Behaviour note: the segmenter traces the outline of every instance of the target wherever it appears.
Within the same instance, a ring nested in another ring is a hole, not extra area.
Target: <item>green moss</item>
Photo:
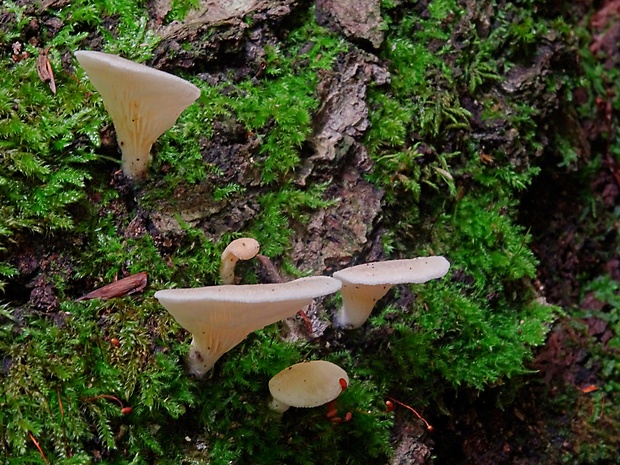
[[[157,320],[152,305],[139,310],[132,304],[128,306],[120,301],[107,305],[96,301],[81,304],[67,303],[62,305],[63,325],[51,324],[31,315],[17,321],[9,314],[5,314],[15,323],[8,325],[4,322],[2,331],[14,334],[11,339],[2,338],[1,349],[10,368],[5,380],[1,411],[13,413],[3,423],[4,455],[17,453],[38,463],[41,459],[33,456],[29,434],[34,435],[51,459],[54,449],[58,463],[72,463],[69,458],[75,453],[82,457],[83,444],[90,444],[105,454],[122,446],[135,454],[155,447],[165,438],[152,427],[166,418],[178,418],[192,401],[190,386],[193,382],[185,376],[176,362],[176,356],[163,349],[153,351],[152,343],[170,344],[171,319]],[[119,404],[103,396],[116,396],[124,405],[133,407],[131,415],[123,415]],[[113,337],[119,341],[118,345],[111,343]]]
[[[260,215],[257,219],[253,235],[259,242],[264,245],[263,252],[269,256],[282,255],[290,244],[292,232],[290,225],[292,221],[304,224],[307,220],[307,214],[312,211],[332,205],[335,201],[327,201],[322,199],[322,194],[326,186],[318,184],[304,192],[290,185],[283,186],[280,192],[264,194],[259,200],[261,207]]]
[[[462,107],[460,93],[470,93],[472,99],[487,99],[486,88],[499,79],[499,66],[495,59],[499,52],[496,34],[506,34],[507,28],[519,32],[515,16],[500,17],[488,40],[481,40],[476,29],[460,29],[460,39],[467,53],[461,48],[458,54],[446,43],[434,53],[430,52],[464,14],[454,2],[433,2],[426,17],[410,13],[392,25],[384,55],[390,66],[392,85],[388,92],[376,88],[370,96],[375,112],[367,139],[375,165],[370,178],[386,191],[387,208],[384,212],[393,234],[387,239],[390,254],[407,256],[435,253],[445,254],[451,262],[451,279],[415,288],[417,299],[406,314],[395,313],[390,307],[371,321],[378,328],[396,327],[396,331],[385,360],[381,358],[374,365],[396,366],[401,384],[420,386],[420,391],[432,395],[438,388],[425,388],[423,377],[440,378],[455,386],[468,385],[481,389],[504,378],[527,372],[523,362],[528,359],[532,347],[543,343],[549,326],[554,318],[554,308],[536,303],[535,293],[528,283],[535,275],[537,262],[528,245],[532,238],[515,221],[518,209],[518,193],[525,189],[540,170],[521,157],[518,164],[509,162],[505,153],[492,153],[491,163],[480,156],[484,149],[468,131],[469,111]],[[496,105],[490,100],[486,118],[513,114],[508,124],[527,136],[523,143],[535,150],[539,145],[534,118],[538,109],[517,104],[509,110]],[[525,39],[512,46],[522,47]],[[454,57],[457,67],[449,65]],[[395,378],[388,386],[398,384]]]
[[[261,178],[264,183],[272,183],[288,174],[299,162],[299,152],[303,143],[311,133],[312,113],[317,109],[318,103],[314,94],[318,79],[316,72],[321,69],[329,69],[338,53],[346,49],[343,42],[308,20],[305,26],[294,32],[283,45],[287,50],[285,54],[280,47],[267,48],[264,67],[264,72],[267,78],[257,83],[250,80],[243,82],[239,85],[231,102],[231,106],[239,119],[249,130],[257,134],[260,144],[257,160],[261,168]],[[301,49],[310,41],[313,46],[307,51]]]

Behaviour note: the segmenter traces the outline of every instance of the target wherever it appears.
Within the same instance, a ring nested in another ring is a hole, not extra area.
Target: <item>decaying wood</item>
[[[350,39],[355,40],[365,40],[370,42],[374,48],[379,48],[383,42],[384,36],[384,24],[381,17],[380,6],[380,0],[316,0],[316,7],[317,21],[321,24],[343,34]]]
[[[314,213],[307,224],[297,230],[293,240],[293,261],[303,270],[321,270],[334,271],[351,263],[352,257],[358,256],[369,242],[369,237],[379,216],[381,209],[382,192],[363,179],[362,175],[370,169],[371,162],[361,140],[369,127],[368,110],[366,99],[367,86],[372,82],[379,85],[389,82],[389,73],[380,65],[376,58],[357,49],[346,54],[339,62],[338,69],[323,73],[317,92],[322,103],[314,119],[314,130],[310,140],[315,152],[305,159],[295,182],[299,185],[305,185],[307,180],[318,181],[333,180],[325,197],[338,201],[333,206]]]
[[[592,16],[590,23],[594,32],[590,50],[594,54],[602,54],[604,57],[604,64],[606,69],[612,69],[620,64],[620,48],[617,46],[620,41],[620,0],[612,0],[604,2],[604,6]]]
[[[51,65],[49,61],[48,55],[50,47],[44,49],[40,49],[37,59],[36,67],[38,75],[41,81],[48,84],[53,94],[56,94],[56,87],[53,72]]]
[[[379,64],[379,60],[374,56],[356,49],[346,54],[336,70],[323,72],[317,91],[321,99],[321,106],[314,118],[314,133],[310,140],[316,152],[304,162],[302,173],[307,173],[321,163],[334,161],[338,164],[345,155],[353,155],[361,169],[366,170],[370,168],[366,149],[359,141],[369,127],[368,108],[366,101],[367,87],[370,83],[381,85],[390,81],[389,72]],[[305,182],[305,176],[295,181],[302,186]]]
[[[104,300],[133,294],[141,291],[147,286],[148,276],[147,272],[141,272],[111,283],[95,290],[77,299],[76,301],[88,300],[97,298]]]
[[[58,9],[62,8],[70,4],[72,0],[44,0],[39,7],[39,12],[42,12],[46,10],[51,8]]]
[[[211,27],[227,24],[244,28],[248,26],[242,21],[247,15],[261,13],[285,15],[290,12],[290,5],[295,1],[287,0],[276,2],[268,0],[241,0],[233,2],[224,2],[217,0],[209,0],[201,2],[199,7],[190,12],[182,22],[175,22],[159,29],[158,33],[165,40],[185,40],[191,37],[199,30],[206,30]]]
[[[427,444],[428,440],[425,441],[426,432],[422,426],[416,422],[407,421],[400,417],[397,418],[395,437],[395,445],[394,454],[391,461],[391,465],[418,465],[425,464],[431,458],[432,452],[432,444]]]
[[[233,2],[223,2],[216,0],[203,0],[193,11],[189,12],[183,21],[178,21],[162,26],[160,14],[154,9],[151,14],[151,24],[154,30],[162,39],[154,53],[150,65],[159,69],[170,70],[176,68],[191,68],[197,64],[219,59],[222,52],[245,58],[245,62],[251,67],[261,61],[261,57],[252,57],[253,52],[260,53],[265,39],[263,35],[269,36],[272,28],[291,14],[298,5],[298,0],[240,0]],[[254,74],[258,70],[238,69],[244,75],[249,72]],[[188,49],[180,44],[194,44]]]

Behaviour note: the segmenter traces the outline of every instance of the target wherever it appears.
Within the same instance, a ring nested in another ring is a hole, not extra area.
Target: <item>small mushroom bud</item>
[[[257,255],[261,245],[254,238],[240,238],[233,241],[226,247],[221,256],[220,278],[222,284],[234,284],[235,280],[234,270],[238,260],[249,260],[253,258]]]

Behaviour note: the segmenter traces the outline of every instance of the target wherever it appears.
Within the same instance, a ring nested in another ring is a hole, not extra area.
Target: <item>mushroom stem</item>
[[[279,401],[272,397],[272,398],[269,405],[270,409],[271,409],[280,414],[282,414],[290,408],[290,405],[287,404],[283,402]]]
[[[230,335],[227,337],[217,333],[217,328],[206,328],[199,336],[194,335],[192,340],[187,358],[187,366],[189,373],[197,377],[202,377],[210,370],[221,356],[235,346],[239,344],[245,338],[247,334]],[[252,330],[248,330],[248,334]]]
[[[393,286],[386,284],[363,286],[358,286],[354,284],[344,283],[341,289],[343,304],[335,318],[335,325],[344,329],[351,329],[360,327],[369,317],[377,301],[383,297]]]
[[[359,327],[367,320],[376,302],[384,296],[392,286],[397,284],[412,283],[420,284],[432,279],[443,277],[449,270],[450,264],[443,256],[431,256],[369,263],[355,266],[335,272],[333,276],[342,281],[341,293],[343,305],[336,318],[336,323],[340,328],[351,329]]]
[[[238,258],[232,254],[230,254],[225,257],[223,255],[220,268],[220,273],[221,283],[225,285],[230,284],[234,284],[235,278],[234,272]]]

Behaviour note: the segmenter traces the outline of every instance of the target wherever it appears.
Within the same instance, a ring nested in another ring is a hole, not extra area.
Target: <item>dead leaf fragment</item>
[[[48,84],[53,94],[56,94],[56,87],[53,72],[49,60],[48,55],[50,47],[44,49],[40,49],[39,54],[37,58],[37,62],[36,66],[38,75],[41,81]]]
[[[22,44],[18,41],[17,41],[12,44],[12,52],[13,52],[11,56],[14,62],[18,62],[28,58],[28,52],[22,50]]]
[[[515,406],[514,411],[514,413],[517,418],[522,421],[524,421],[526,420],[526,416],[517,408]]]
[[[77,299],[76,301],[88,300],[97,298],[106,300],[107,299],[129,295],[142,291],[147,285],[148,274],[145,272],[140,272],[97,289]]]

